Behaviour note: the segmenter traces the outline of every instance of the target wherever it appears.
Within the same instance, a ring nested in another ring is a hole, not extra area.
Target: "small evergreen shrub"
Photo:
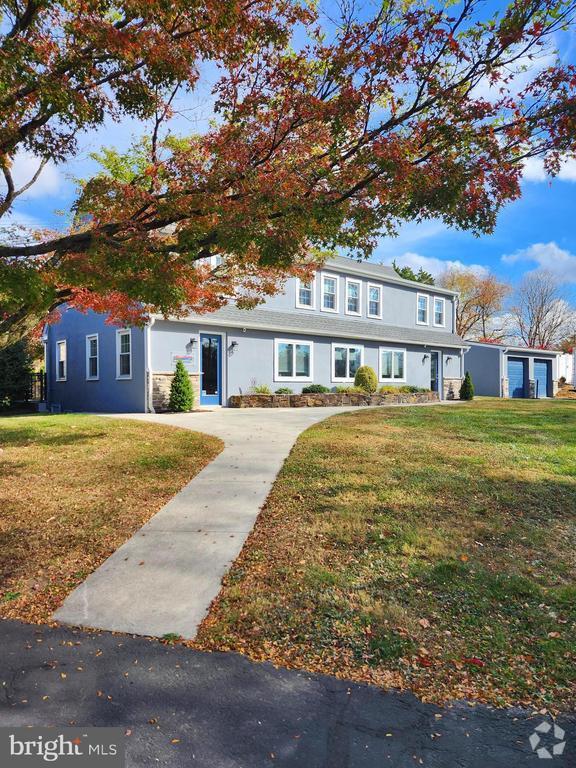
[[[460,388],[459,396],[461,400],[472,400],[475,394],[474,389],[473,383],[469,372],[466,372],[465,377]]]
[[[187,412],[192,410],[194,403],[194,395],[192,385],[187,371],[182,361],[178,359],[171,385],[169,403],[168,407],[170,411],[181,412]]]
[[[251,388],[251,392],[254,394],[271,395],[272,393],[270,388],[266,385],[255,385]]]
[[[565,386],[567,381],[565,377],[563,376],[562,376],[558,379],[558,383],[560,387],[561,387]]]
[[[355,376],[354,383],[355,387],[359,387],[368,393],[372,393],[376,392],[378,385],[377,377],[374,369],[369,366],[360,366],[357,371]]]
[[[284,395],[293,394],[293,390],[291,388],[287,387],[281,387],[275,390],[275,394],[280,395]]]
[[[323,385],[319,384],[312,384],[303,388],[302,391],[303,394],[324,393],[330,392],[329,388]]]
[[[425,388],[419,387],[412,385],[383,385],[377,390],[380,394],[419,393],[426,393],[430,392],[430,388]]]

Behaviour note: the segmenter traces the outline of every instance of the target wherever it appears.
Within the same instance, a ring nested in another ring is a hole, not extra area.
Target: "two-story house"
[[[165,408],[176,360],[183,361],[193,381],[199,406],[226,405],[230,395],[248,393],[255,385],[267,385],[272,391],[285,386],[298,394],[305,385],[315,383],[334,388],[352,383],[358,366],[369,365],[376,371],[381,385],[413,385],[438,391],[441,398],[457,395],[463,374],[463,340],[455,333],[455,292],[402,279],[392,268],[338,257],[326,263],[309,285],[294,278],[289,280],[284,291],[253,310],[241,310],[232,305],[207,315],[191,315],[181,319],[152,318],[144,328],[118,328],[106,324],[104,315],[67,310],[57,324],[48,326],[45,336],[49,407],[75,411],[141,412]]]

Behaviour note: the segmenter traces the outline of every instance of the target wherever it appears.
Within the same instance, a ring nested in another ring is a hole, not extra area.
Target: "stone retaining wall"
[[[235,408],[269,408],[351,406],[359,406],[382,405],[398,403],[422,403],[439,401],[438,394],[431,392],[425,393],[371,394],[353,393],[313,393],[307,394],[273,395],[251,394],[230,396],[228,402],[229,406]]]

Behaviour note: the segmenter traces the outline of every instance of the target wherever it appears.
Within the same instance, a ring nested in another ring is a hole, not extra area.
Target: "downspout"
[[[155,322],[155,318],[153,316],[145,326],[144,330],[145,338],[144,351],[145,349],[145,412],[156,413],[153,404],[151,356],[151,329]]]

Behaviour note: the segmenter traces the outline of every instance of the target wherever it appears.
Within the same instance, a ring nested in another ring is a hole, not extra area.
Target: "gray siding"
[[[137,328],[131,328],[132,360],[132,378],[120,380],[116,379],[116,334],[118,327],[105,324],[105,316],[90,312],[83,314],[78,311],[63,309],[61,321],[54,325],[48,326],[47,355],[48,404],[60,405],[63,411],[143,412],[145,404],[144,355],[144,332]],[[97,333],[99,340],[99,379],[95,380],[86,380],[86,336]],[[61,382],[56,380],[56,342],[65,339],[67,343],[67,381]]]
[[[501,360],[502,352],[500,347],[487,345],[471,345],[470,349],[464,354],[464,370],[470,372],[476,395],[500,397],[502,393],[501,388],[502,375],[501,370]]]

